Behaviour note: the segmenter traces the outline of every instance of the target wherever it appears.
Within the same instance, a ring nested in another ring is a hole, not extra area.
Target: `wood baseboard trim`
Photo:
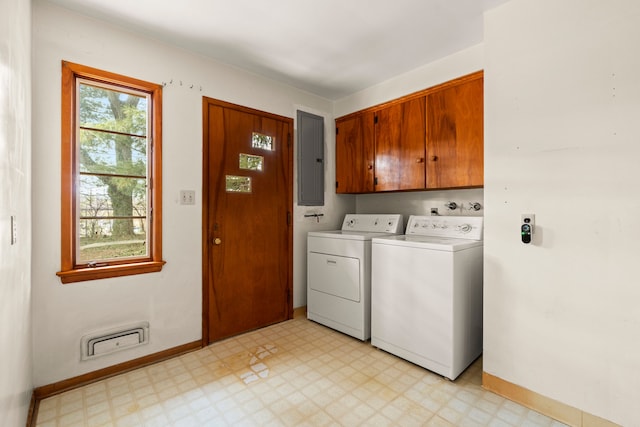
[[[171,358],[202,348],[202,341],[198,340],[190,343],[175,347],[129,361],[91,372],[75,377],[51,384],[34,388],[33,394],[36,401],[35,406],[37,410],[39,400],[92,383],[117,375],[162,361]]]
[[[487,373],[483,371],[482,376],[482,387],[487,390],[497,394],[543,414],[571,426],[578,427],[620,427],[619,425],[560,402],[517,385]]]
[[[306,306],[302,306],[302,307],[295,308],[293,312],[293,318],[305,317],[306,319],[307,308]]]

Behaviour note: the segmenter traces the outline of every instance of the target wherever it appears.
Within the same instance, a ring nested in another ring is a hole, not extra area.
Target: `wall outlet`
[[[181,190],[180,193],[180,204],[183,205],[194,205],[195,203],[195,191],[191,190]]]

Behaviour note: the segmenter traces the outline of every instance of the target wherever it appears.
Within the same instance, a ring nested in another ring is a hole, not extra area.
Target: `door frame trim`
[[[203,150],[202,159],[202,332],[201,343],[203,347],[209,346],[209,305],[210,299],[209,286],[209,271],[210,243],[213,237],[207,234],[211,226],[208,208],[210,201],[209,193],[210,189],[209,179],[211,172],[209,162],[209,129],[208,106],[213,105],[228,108],[251,114],[258,114],[262,116],[286,122],[289,126],[289,132],[287,144],[284,148],[288,150],[287,175],[287,197],[288,216],[292,219],[293,211],[293,143],[294,119],[289,117],[279,115],[203,96],[202,111]],[[287,319],[293,319],[293,219],[288,222],[288,228],[287,279],[288,283],[287,290]]]

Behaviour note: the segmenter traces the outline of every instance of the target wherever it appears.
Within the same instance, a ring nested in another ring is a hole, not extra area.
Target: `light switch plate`
[[[17,223],[15,215],[11,215],[11,245],[15,245],[17,242]]]

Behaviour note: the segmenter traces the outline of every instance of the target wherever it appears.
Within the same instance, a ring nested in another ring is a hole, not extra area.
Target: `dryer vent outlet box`
[[[82,337],[81,342],[81,360],[87,360],[108,354],[148,343],[149,341],[149,322],[144,321],[139,323],[103,331],[88,334]]]

